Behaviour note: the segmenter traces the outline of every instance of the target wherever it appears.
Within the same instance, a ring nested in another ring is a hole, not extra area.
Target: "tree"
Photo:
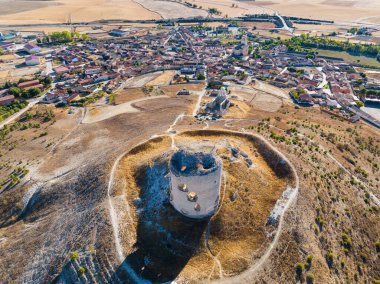
[[[356,101],[357,108],[358,107],[360,108],[364,106],[364,103],[361,101]]]
[[[28,91],[23,92],[23,97],[27,98],[31,98],[37,96],[41,93],[41,90],[38,88],[32,88],[30,89],[26,90]]]
[[[43,85],[48,86],[52,83],[52,78],[50,76],[46,76],[48,77],[45,77],[41,79],[40,80],[40,81]]]
[[[53,43],[54,42],[61,43],[65,43],[72,42],[74,33],[70,33],[69,31],[64,31],[62,32],[52,32],[52,35],[51,33],[50,37]]]
[[[197,80],[205,80],[205,76],[203,74],[199,73],[197,75]]]
[[[81,37],[82,42],[83,41],[87,41],[88,39],[88,35],[86,34],[82,34]]]
[[[8,92],[10,95],[14,95],[15,97],[19,97],[21,94],[21,90],[17,87],[10,87],[8,91]]]

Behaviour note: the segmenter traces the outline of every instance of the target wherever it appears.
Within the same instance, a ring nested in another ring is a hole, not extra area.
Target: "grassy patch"
[[[331,57],[340,58],[350,63],[355,63],[366,66],[371,66],[376,68],[380,68],[380,62],[376,60],[376,58],[367,57],[363,56],[355,56],[350,54],[346,52],[327,50],[318,49],[316,50],[320,56],[324,56]],[[359,62],[357,61],[360,60]]]

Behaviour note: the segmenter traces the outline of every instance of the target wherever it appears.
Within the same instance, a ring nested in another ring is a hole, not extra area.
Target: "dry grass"
[[[168,85],[173,77],[175,75],[176,71],[174,71],[168,70],[170,71],[165,71],[159,76],[154,79],[146,84],[148,86],[157,86]]]

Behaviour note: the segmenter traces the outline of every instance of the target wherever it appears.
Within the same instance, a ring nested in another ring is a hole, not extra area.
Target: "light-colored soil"
[[[70,14],[72,21],[78,22],[105,19],[153,19],[175,17],[206,16],[208,8],[216,8],[222,12],[222,16],[227,15],[231,17],[240,16],[246,14],[260,14],[265,13],[272,14],[278,10],[282,15],[327,20],[333,20],[339,22],[359,22],[363,24],[380,24],[380,17],[378,13],[380,6],[379,1],[337,1],[313,0],[306,3],[300,0],[290,1],[246,1],[224,0],[197,0],[190,2],[202,7],[202,9],[194,9],[173,1],[137,0],[114,0],[110,6],[105,0],[90,1],[86,0],[75,1],[71,0],[45,1],[22,1],[10,0],[3,0],[2,6],[5,8],[0,11],[0,24],[17,24],[42,23],[67,22]],[[238,7],[231,6],[236,3]]]
[[[78,1],[74,0],[46,1],[24,1],[22,6],[19,1],[13,0],[7,0],[1,4],[5,7],[11,7],[7,12],[0,16],[0,24],[19,24],[44,23],[67,22],[70,15],[73,22],[90,21],[104,19],[156,19],[161,18],[159,14],[149,11],[139,4],[131,0],[114,0],[111,4],[104,0],[97,0],[93,1],[85,0]],[[24,11],[21,7],[27,7]]]
[[[115,95],[114,102],[116,105],[131,101],[132,100],[141,99],[139,98],[143,98],[147,95],[143,92],[142,88],[131,88],[127,89],[124,89],[120,91]]]
[[[134,100],[124,103],[113,106],[103,106],[87,107],[86,114],[83,120],[83,123],[92,123],[101,121],[106,120],[118,115],[125,113],[132,113],[139,112],[139,109],[133,106],[137,103],[148,100],[157,100],[161,99],[168,98],[168,96],[158,96],[154,97],[146,97]]]
[[[150,73],[132,78],[133,79],[129,79],[125,86],[125,88],[140,88],[144,86],[149,82],[160,76],[164,72],[160,71],[158,72]]]
[[[288,98],[283,97],[283,92],[277,92],[278,96],[272,95],[266,92],[255,89],[251,87],[245,87],[235,86],[231,88],[231,96],[237,96],[239,100],[243,101],[247,104],[251,106],[255,109],[265,111],[274,112],[278,111],[281,107],[284,99],[288,100]],[[267,90],[265,85],[258,85],[262,90]],[[237,114],[233,113],[227,115],[233,117]],[[249,107],[243,108],[246,109],[245,113],[249,112]],[[229,113],[232,110],[230,109]]]
[[[179,3],[176,3],[172,1],[156,0],[134,0],[140,4],[147,9],[154,12],[158,13],[161,17],[165,19],[172,18],[177,18],[184,17],[182,18],[191,17],[203,17],[207,16],[207,12],[203,10],[191,8]]]
[[[6,55],[3,63],[0,63],[0,83],[4,83],[6,81],[13,80],[11,81],[16,81],[20,78],[33,75],[39,73],[44,67],[44,65],[42,64],[38,66],[27,66],[24,64],[25,60],[23,58],[13,57]]]
[[[172,79],[176,72],[174,71],[168,70],[170,71],[165,71],[160,75],[151,81],[150,81],[145,85],[150,86],[156,86],[169,85]]]

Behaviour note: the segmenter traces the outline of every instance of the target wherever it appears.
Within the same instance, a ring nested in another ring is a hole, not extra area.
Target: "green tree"
[[[19,97],[21,94],[21,90],[17,87],[10,87],[8,91],[8,92],[10,95],[14,95],[15,97]]]
[[[357,108],[358,107],[360,108],[364,106],[364,103],[361,101],[356,101]]]

